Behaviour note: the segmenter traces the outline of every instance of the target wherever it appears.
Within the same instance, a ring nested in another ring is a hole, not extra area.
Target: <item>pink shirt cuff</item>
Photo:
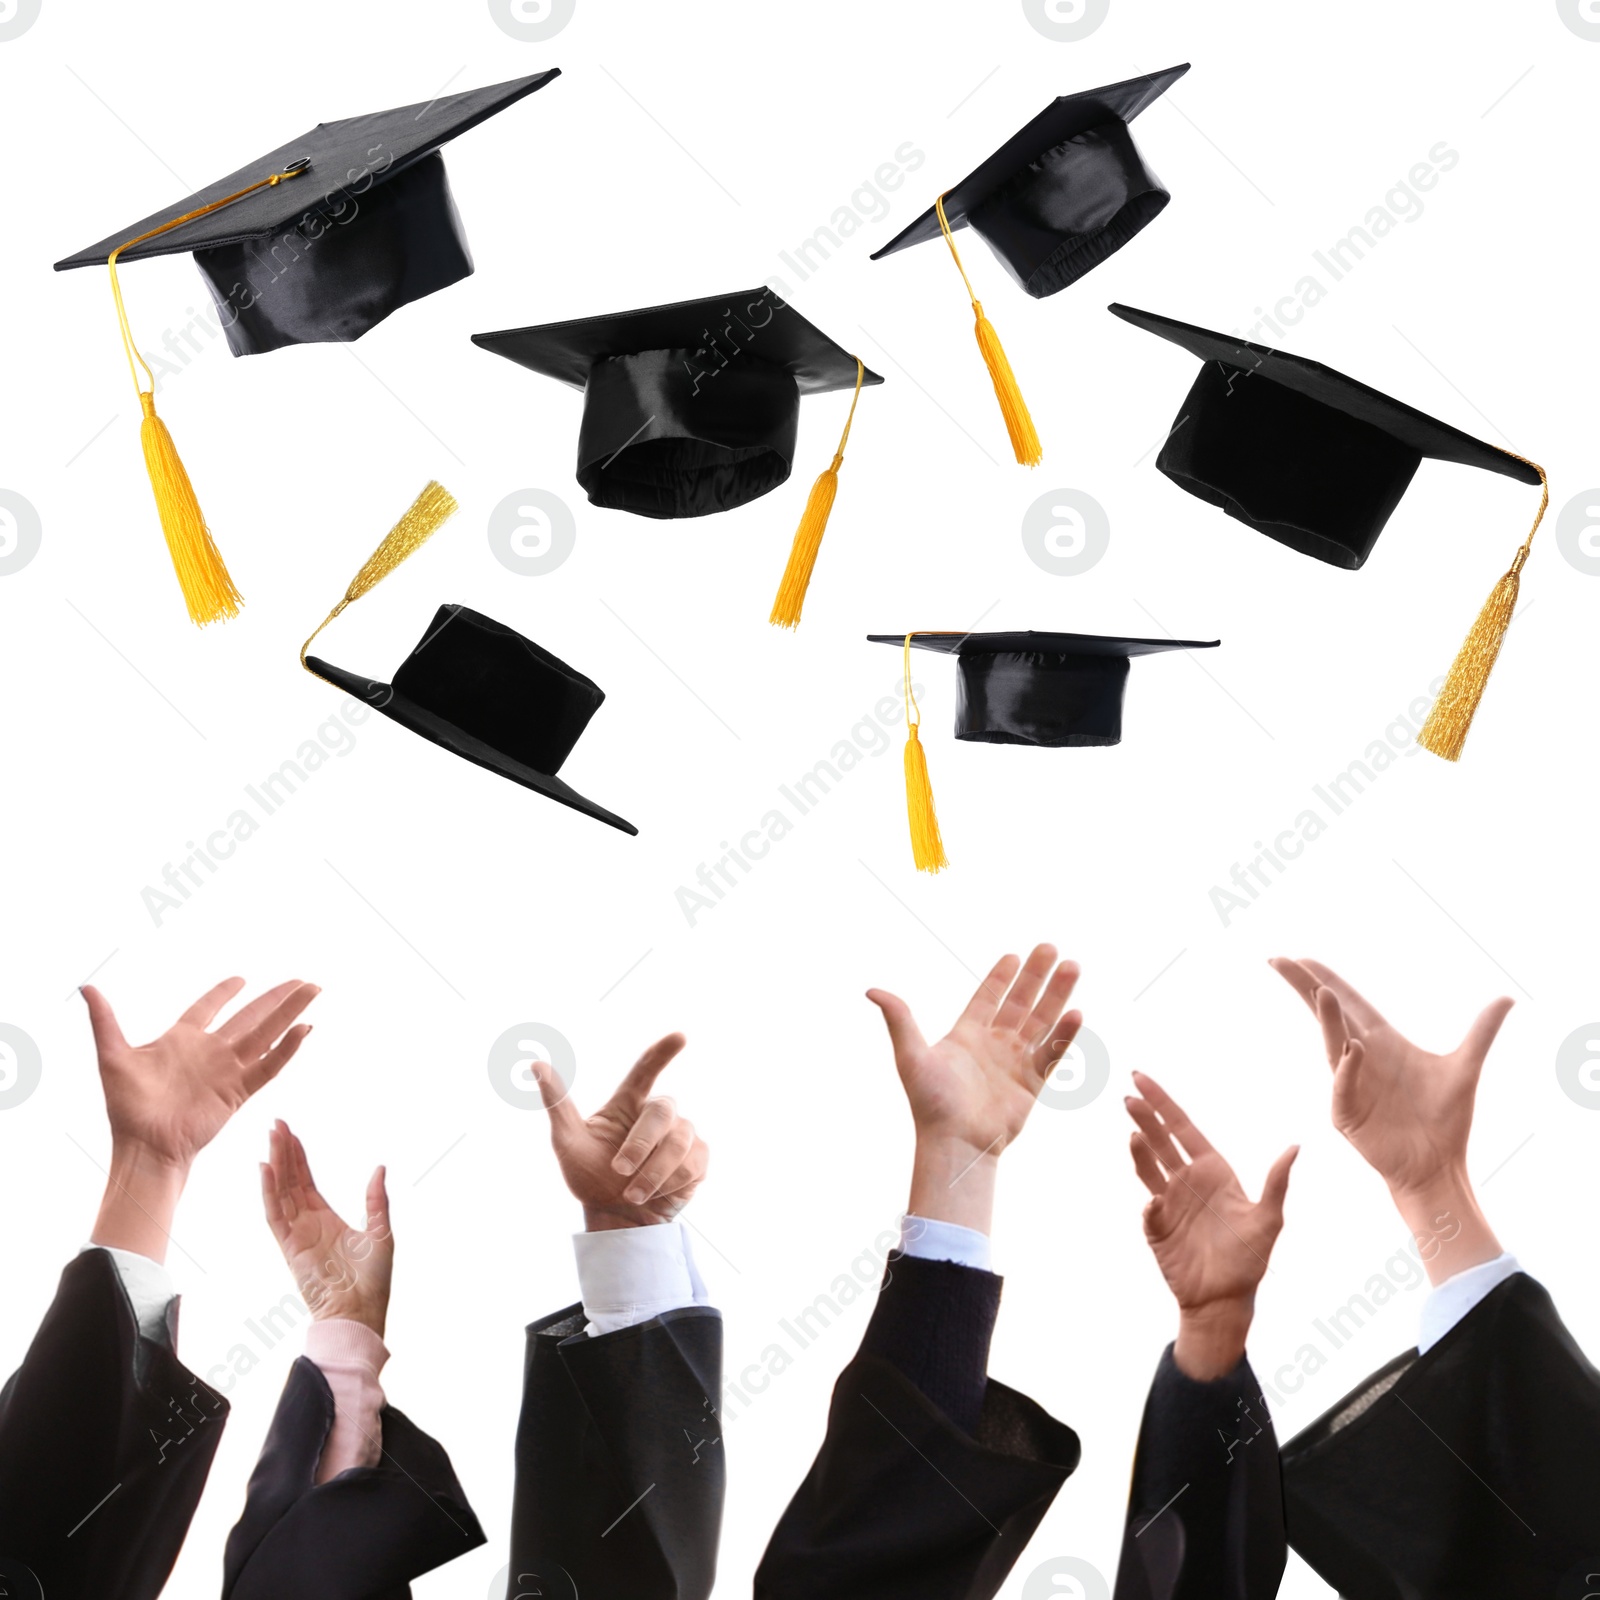
[[[305,1354],[323,1372],[334,1398],[335,1416],[318,1465],[315,1481],[319,1485],[352,1468],[376,1466],[382,1455],[381,1413],[386,1399],[378,1377],[390,1354],[380,1337],[363,1323],[347,1319],[315,1320],[308,1329]]]

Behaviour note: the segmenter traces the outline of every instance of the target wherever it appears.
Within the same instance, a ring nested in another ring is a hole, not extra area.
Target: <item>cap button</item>
[[[309,157],[303,156],[288,163],[283,167],[282,172],[286,175],[298,173],[310,167],[311,161]]]

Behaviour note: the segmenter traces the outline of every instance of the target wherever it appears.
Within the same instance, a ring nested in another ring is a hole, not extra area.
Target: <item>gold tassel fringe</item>
[[[770,624],[791,629],[797,628],[817,557],[837,491],[839,466],[843,458],[836,455],[832,466],[819,475],[810,492],[769,617]]]
[[[200,626],[237,616],[242,601],[206,523],[191,482],[168,429],[155,411],[153,392],[142,392],[141,445],[164,535],[191,621]]]
[[[914,861],[917,870],[935,873],[949,866],[939,827],[924,750],[919,735],[919,724],[909,725],[904,755],[907,808]]]
[[[368,592],[426,542],[458,508],[458,502],[441,484],[430,480],[411,506],[385,537],[349,585],[343,597],[300,648],[300,663],[305,667],[308,648],[318,634],[350,604]]]
[[[1521,572],[1529,556],[1533,538],[1549,505],[1548,479],[1542,467],[1518,455],[1538,472],[1543,490],[1541,503],[1530,532],[1519,548],[1510,567],[1491,592],[1451,666],[1445,682],[1417,739],[1420,746],[1452,763],[1460,759],[1468,733],[1513,617],[1519,596]]]

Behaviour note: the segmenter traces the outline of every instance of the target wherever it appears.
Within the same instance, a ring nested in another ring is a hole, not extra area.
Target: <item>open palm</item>
[[[1080,974],[1075,962],[1056,963],[1056,949],[1040,944],[1024,964],[1014,954],[1002,958],[983,981],[948,1034],[932,1046],[925,1041],[906,1002],[883,990],[870,990],[867,996],[883,1013],[893,1044],[896,1064],[920,1137],[960,1142],[975,1154],[997,1154],[1018,1137],[1043,1087],[1076,1036],[1083,1018],[1077,1010],[1062,1014]]]
[[[1287,1151],[1272,1165],[1260,1201],[1250,1202],[1231,1167],[1155,1080],[1138,1073],[1133,1078],[1142,1098],[1129,1098],[1126,1105],[1137,1127],[1130,1140],[1136,1171],[1152,1196],[1144,1211],[1145,1236],[1180,1309],[1193,1314],[1222,1304],[1251,1301],[1268,1266],[1269,1256],[1283,1225],[1283,1204],[1297,1147]]]
[[[266,1217],[301,1297],[315,1320],[345,1318],[361,1321],[382,1337],[391,1285],[394,1242],[389,1220],[385,1170],[379,1166],[369,1182],[366,1197],[366,1226],[359,1230],[348,1227],[317,1190],[301,1141],[279,1120],[270,1134],[270,1160],[260,1168]]]
[[[1478,1017],[1457,1049],[1441,1056],[1424,1051],[1400,1034],[1375,1007],[1335,972],[1317,961],[1279,959],[1270,964],[1296,989],[1320,1022],[1329,1065],[1334,1069],[1333,1120],[1338,1130],[1398,1193],[1420,1192],[1444,1175],[1464,1167],[1478,1084],[1488,1051],[1513,1004],[1507,997],[1492,1002]]]
[[[213,1030],[210,1026],[223,1006],[243,989],[245,980],[233,977],[216,986],[188,1009],[164,1035],[137,1048],[126,1042],[108,1000],[95,988],[84,987],[114,1143],[141,1149],[170,1166],[186,1168],[245,1101],[281,1070],[310,1032],[309,1025],[292,1025],[320,990],[294,979],[263,993]]]

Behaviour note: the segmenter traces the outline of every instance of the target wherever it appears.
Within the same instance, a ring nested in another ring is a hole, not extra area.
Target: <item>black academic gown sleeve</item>
[[[381,1410],[382,1456],[377,1466],[352,1468],[318,1486],[315,1472],[334,1419],[334,1399],[325,1376],[314,1362],[302,1356],[294,1363],[247,1491],[245,1507],[225,1546],[223,1600],[408,1600],[411,1580],[485,1543],[485,1537],[443,1447],[390,1405]]]
[[[720,1419],[722,1318],[713,1308],[692,1306],[672,1310],[634,1326],[589,1338],[581,1306],[573,1306],[533,1324],[527,1330],[522,1407],[518,1425],[509,1595],[538,1594],[569,1600],[703,1600],[712,1591],[726,1482]]]
[[[83,1251],[63,1271],[57,1293],[19,1369],[0,1392],[0,1560],[28,1568],[45,1597],[100,1596],[137,1600],[158,1596],[176,1560],[204,1486],[229,1409],[223,1397],[185,1368],[175,1354],[177,1303],[169,1307],[164,1339],[144,1338],[113,1261],[103,1249]]]
[[[1246,1359],[1217,1381],[1196,1381],[1179,1370],[1170,1345],[1162,1356],[1147,1399],[1138,1442],[1114,1600],[1269,1600],[1277,1594],[1287,1560],[1284,1507],[1277,1441],[1263,1393]]]
[[[1600,1375],[1578,1349],[1541,1284],[1518,1273],[1499,1285],[1424,1355],[1411,1350],[1379,1371],[1283,1448],[1289,1543],[1346,1600],[1579,1600],[1600,1590]]]
[[[774,1531],[755,1578],[755,1600],[984,1600],[997,1592],[1080,1457],[1078,1436],[1029,1399],[983,1375],[1001,1283],[993,1274],[949,1263],[893,1255],[861,1350],[836,1382],[821,1451]],[[951,1414],[971,1406],[964,1425]]]

